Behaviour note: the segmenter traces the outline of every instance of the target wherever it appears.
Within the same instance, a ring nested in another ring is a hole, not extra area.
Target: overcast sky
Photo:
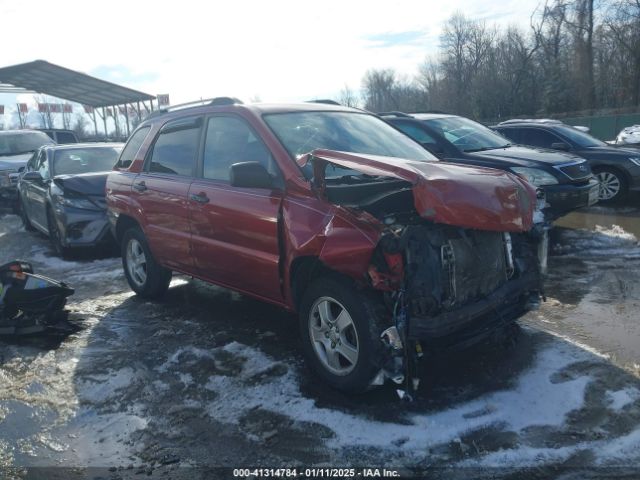
[[[515,24],[527,28],[531,14],[540,0],[447,0],[369,1],[333,0],[313,1],[295,0],[171,1],[112,0],[101,2],[82,0],[0,0],[0,18],[3,43],[0,67],[41,59],[153,94],[170,93],[172,103],[217,96],[236,96],[246,101],[257,96],[263,101],[298,101],[311,98],[336,97],[345,84],[357,91],[364,73],[369,68],[392,68],[411,77],[427,56],[436,54],[442,25],[456,11],[500,25]]]

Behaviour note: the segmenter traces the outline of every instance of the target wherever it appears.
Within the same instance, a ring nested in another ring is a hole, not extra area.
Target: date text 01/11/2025
[[[274,468],[234,469],[233,474],[234,478],[295,478],[299,477],[304,478],[400,478],[400,473],[396,470],[381,468],[295,468]]]

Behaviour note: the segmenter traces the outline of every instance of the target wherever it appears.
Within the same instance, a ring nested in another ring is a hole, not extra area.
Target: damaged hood
[[[355,170],[367,175],[389,177],[405,180],[412,185],[415,208],[420,216],[433,222],[481,230],[518,232],[530,230],[533,225],[533,217],[536,201],[536,193],[533,187],[519,177],[501,170],[440,162],[415,161],[390,157],[349,153],[318,149],[300,159],[301,163],[309,161],[313,166],[315,184],[324,194],[325,182],[325,170],[328,163]]]
[[[99,172],[95,173],[90,173],[71,175],[61,175],[54,177],[53,182],[63,190],[86,195],[104,196],[106,183],[109,172]]]

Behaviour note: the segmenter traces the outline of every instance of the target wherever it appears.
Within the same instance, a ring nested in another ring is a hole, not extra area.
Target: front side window
[[[72,175],[84,173],[101,172],[112,170],[118,156],[120,150],[116,147],[93,147],[91,148],[67,148],[55,151],[52,162],[53,172],[54,175]]]
[[[47,158],[46,151],[42,150],[39,156],[37,166],[37,170],[40,174],[43,179],[50,179],[49,168],[49,163]]]
[[[560,134],[568,138],[573,142],[583,148],[598,147],[607,146],[607,144],[585,132],[583,132],[570,126],[561,125],[556,127]]]
[[[200,124],[195,121],[183,122],[179,121],[175,124],[167,124],[160,133],[153,147],[148,171],[150,172],[175,175],[192,176],[194,171],[196,156],[198,149],[200,130]]]
[[[254,133],[247,123],[238,117],[230,116],[217,116],[209,119],[206,132],[203,160],[203,177],[209,179],[229,181],[230,177],[230,167],[235,163],[252,161],[261,163],[271,175],[277,175],[277,169],[271,153],[260,139]]]
[[[423,144],[437,144],[436,140],[423,129],[413,124],[403,122],[399,122],[394,125],[415,140]]]

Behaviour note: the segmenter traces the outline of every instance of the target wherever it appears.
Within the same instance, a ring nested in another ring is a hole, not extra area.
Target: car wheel
[[[157,298],[163,295],[167,290],[171,280],[172,272],[159,264],[154,258],[148,246],[145,235],[140,228],[135,227],[126,231],[123,236],[123,240],[121,246],[121,252],[124,271],[128,282],[132,290],[137,294],[145,298]]]
[[[363,392],[369,389],[371,381],[380,368],[382,345],[379,337],[382,330],[385,309],[381,302],[373,296],[357,290],[350,281],[337,277],[322,277],[312,283],[303,295],[300,311],[300,328],[304,353],[310,366],[326,383],[340,390],[353,393]]]
[[[69,248],[64,246],[64,242],[63,235],[59,228],[52,210],[51,208],[47,208],[47,222],[48,226],[49,238],[52,244],[57,255],[63,258],[67,258],[69,256],[70,250]]]
[[[596,177],[600,183],[599,198],[599,202],[605,203],[618,201],[626,195],[627,187],[625,179],[617,170],[604,167],[600,167],[594,170]]]
[[[30,232],[35,231],[35,229],[31,223],[28,217],[28,215],[24,206],[20,200],[19,207],[19,213],[23,226],[25,230]]]

